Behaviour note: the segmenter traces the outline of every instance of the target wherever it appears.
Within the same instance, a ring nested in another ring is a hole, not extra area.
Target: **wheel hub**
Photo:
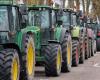
[[[61,53],[59,48],[57,56],[57,70],[59,70],[61,66]]]
[[[17,80],[19,72],[19,68],[17,59],[16,58],[13,60],[12,67],[12,80]]]
[[[68,43],[67,50],[67,61],[69,65],[71,61],[71,45],[72,44]]]
[[[33,71],[34,58],[34,53],[35,55],[32,45],[32,43],[30,43],[28,47],[27,59],[27,63],[28,75],[31,75]]]

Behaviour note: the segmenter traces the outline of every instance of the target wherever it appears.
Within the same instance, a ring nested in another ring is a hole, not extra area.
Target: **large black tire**
[[[21,80],[33,80],[34,79],[35,65],[35,49],[33,37],[30,35],[26,34],[24,35],[23,36],[23,41],[22,39],[23,43],[22,41],[23,45],[23,57],[22,55],[23,59],[22,58],[23,61],[23,71],[21,73]]]
[[[91,50],[92,46],[92,39],[89,39],[89,59],[91,56],[91,52],[92,48]]]
[[[3,49],[5,50],[0,51],[0,80],[19,80],[20,70],[20,63],[18,54],[16,50],[12,49]],[[15,69],[16,69],[16,70],[15,71]]]
[[[72,66],[78,66],[79,62],[79,44],[78,40],[72,40]]]
[[[96,44],[96,40],[94,40],[94,45],[93,43],[94,47],[94,54],[96,54],[97,50],[96,46],[97,48]]]
[[[97,37],[96,41],[96,45],[97,51],[100,51],[100,38]]]
[[[85,36],[85,59],[88,59],[89,55],[89,39],[87,33]]]
[[[72,59],[72,42],[70,34],[66,32],[66,33],[63,40],[61,44],[62,52],[62,58],[63,60],[61,70],[63,72],[70,72],[71,71]],[[70,49],[70,51],[67,50]],[[68,57],[68,55],[69,55],[69,56]],[[69,60],[68,61],[68,59],[69,59]]]
[[[84,34],[81,34],[79,44],[80,48],[80,52],[79,63],[83,64],[85,59],[85,43],[84,38]]]
[[[62,57],[61,54],[63,53],[61,52],[61,46],[59,44],[51,43],[51,44],[49,43],[46,49],[45,49],[45,74],[46,74],[46,76],[59,76],[61,72],[61,63],[62,63]],[[59,59],[59,63],[58,63],[58,59]],[[58,63],[58,64],[57,64]]]
[[[94,45],[95,47],[95,40],[92,40],[91,43],[91,56],[94,56],[95,50]]]

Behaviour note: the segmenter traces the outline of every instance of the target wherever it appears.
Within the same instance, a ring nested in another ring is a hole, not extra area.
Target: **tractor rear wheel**
[[[85,43],[83,35],[84,36],[82,33],[81,35],[79,44],[80,48],[80,52],[79,63],[82,63],[83,65],[85,58]]]
[[[97,37],[96,41],[96,45],[97,51],[100,51],[100,38]]]
[[[94,45],[95,47],[95,40],[92,40],[91,43],[91,56],[94,56],[95,50]]]
[[[96,41],[97,40],[94,40],[94,45],[93,43],[94,50],[94,54],[96,54],[97,50],[96,46],[97,48],[96,44],[97,46]]]
[[[85,59],[88,59],[89,55],[89,40],[87,35],[85,35]]]
[[[79,42],[77,40],[73,40],[72,43],[72,66],[78,66],[79,62]]]
[[[62,66],[61,71],[64,72],[70,72],[71,71],[72,59],[72,42],[70,34],[66,32],[65,37],[64,35],[64,39],[61,45],[62,51],[62,58],[63,62],[62,60]]]
[[[20,70],[20,63],[18,54],[16,50],[14,49],[6,49],[0,52],[0,80],[19,80]]]
[[[92,39],[89,39],[89,59],[91,57],[91,53],[92,47]]]
[[[59,76],[61,72],[62,56],[61,54],[62,54],[61,50],[61,46],[59,44],[51,43],[52,44],[48,44],[47,48],[45,50],[45,70],[46,76]]]
[[[24,70],[22,74],[22,79],[25,80],[33,80],[34,79],[35,65],[35,50],[34,41],[31,35],[25,34],[23,37],[23,47],[24,51],[23,56],[23,70]]]

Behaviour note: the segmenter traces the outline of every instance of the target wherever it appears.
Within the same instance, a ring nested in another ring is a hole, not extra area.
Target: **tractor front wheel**
[[[73,40],[72,43],[72,66],[78,66],[79,62],[79,42],[77,40]]]

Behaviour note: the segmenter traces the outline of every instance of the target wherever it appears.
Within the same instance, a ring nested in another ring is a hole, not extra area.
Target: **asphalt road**
[[[35,76],[35,80],[100,80],[100,53],[96,53],[98,54],[95,54],[95,56],[90,58],[87,60],[86,60],[84,64],[81,64],[77,67],[72,67],[72,68],[71,72],[67,73],[60,73],[62,74],[58,77],[46,77],[44,72],[44,68],[42,67],[37,67],[36,69]]]

